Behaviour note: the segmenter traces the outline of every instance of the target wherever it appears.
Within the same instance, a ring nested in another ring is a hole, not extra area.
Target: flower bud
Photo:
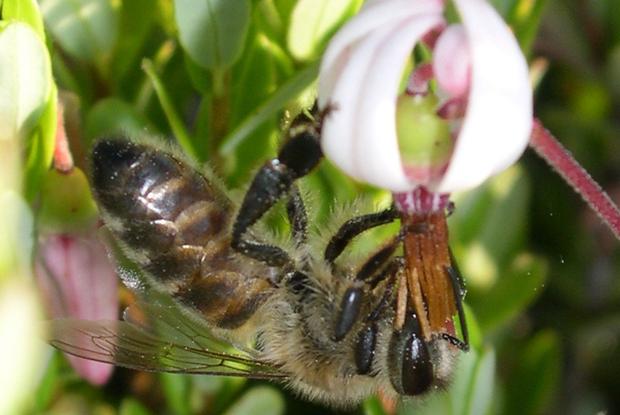
[[[49,170],[42,185],[41,196],[42,204],[39,213],[39,217],[42,228],[46,231],[53,233],[70,233],[82,231],[90,228],[97,219],[97,209],[91,194],[87,179],[81,170],[75,167],[68,173],[61,173],[54,169]]]

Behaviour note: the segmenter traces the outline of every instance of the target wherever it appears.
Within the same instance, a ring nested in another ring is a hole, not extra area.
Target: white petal
[[[441,14],[443,9],[441,0],[376,0],[371,3],[367,2],[362,10],[344,26],[340,29],[330,41],[329,45],[325,52],[322,60],[319,81],[319,105],[323,108],[326,104],[325,98],[329,96],[338,77],[340,62],[346,57],[348,49],[358,41],[380,27],[391,27],[411,17],[421,14]]]
[[[472,65],[472,76],[468,107],[449,168],[436,189],[441,192],[450,192],[474,187],[492,175],[504,169],[517,160],[527,146],[532,124],[532,93],[528,75],[527,63],[512,33],[494,9],[485,0],[454,0],[459,12],[467,34]]]
[[[364,16],[365,22],[360,23],[356,19],[335,37],[323,61],[320,78],[319,101],[321,106],[334,105],[336,109],[323,121],[322,142],[325,154],[349,175],[363,181],[396,191],[404,191],[415,187],[404,174],[400,158],[395,126],[395,106],[398,89],[406,62],[416,42],[433,27],[443,22],[441,8],[433,7],[434,12],[421,14],[417,12],[403,16],[404,5],[411,6],[411,1],[386,0],[374,3],[373,8],[399,3],[398,9],[392,10],[392,22],[381,21],[382,26],[368,25],[369,16]],[[374,30],[364,33],[360,30],[362,23]],[[434,5],[436,1],[414,3],[419,7],[423,4]]]

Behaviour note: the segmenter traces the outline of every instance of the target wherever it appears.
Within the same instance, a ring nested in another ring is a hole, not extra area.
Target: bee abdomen
[[[234,329],[244,324],[256,311],[272,293],[272,287],[265,279],[248,277],[238,272],[219,270],[194,281],[174,294],[174,297],[187,306],[193,308],[201,314],[206,320],[219,327],[229,329]]]
[[[93,185],[95,196],[109,217],[108,224],[113,233],[125,244],[133,258],[159,281],[177,286],[199,274],[201,262],[227,249],[228,244],[225,235],[230,220],[231,210],[230,202],[207,179],[174,155],[142,144],[134,143],[125,139],[103,139],[96,144],[93,151]]]

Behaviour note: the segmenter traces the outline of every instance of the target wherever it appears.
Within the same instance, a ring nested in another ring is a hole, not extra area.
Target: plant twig
[[[529,145],[540,156],[555,170],[561,175],[564,179],[589,205],[612,231],[616,237],[620,240],[620,210],[603,189],[572,156],[568,150],[546,129],[539,120],[535,118]]]

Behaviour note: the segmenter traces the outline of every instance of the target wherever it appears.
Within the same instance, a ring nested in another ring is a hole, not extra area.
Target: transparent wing
[[[74,319],[59,319],[48,322],[47,332],[50,344],[67,353],[84,358],[139,370],[249,377],[264,379],[282,379],[287,377],[277,367],[256,358],[257,352],[252,345],[233,345],[217,336],[201,317],[176,302],[170,295],[155,288],[149,278],[138,268],[117,252],[117,258],[120,264],[119,273],[125,285],[137,295],[137,302],[124,312],[124,321],[86,321]]]
[[[75,356],[139,370],[181,373],[238,376],[266,379],[281,379],[287,377],[272,366],[247,356],[207,348],[198,338],[187,342],[179,343],[152,333],[137,325],[124,321],[88,321],[72,319],[60,319],[48,322],[49,343],[59,349]]]

